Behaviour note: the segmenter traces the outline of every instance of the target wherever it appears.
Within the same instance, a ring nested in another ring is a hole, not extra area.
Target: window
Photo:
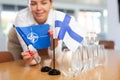
[[[74,15],[74,10],[68,9],[56,9],[56,10],[64,12],[71,15]]]
[[[6,34],[7,35],[9,31],[9,30],[12,26],[16,15],[16,12],[14,11],[3,11],[2,10],[1,15],[2,26],[4,34]]]
[[[18,7],[18,11],[27,7],[28,6],[16,6]]]
[[[84,27],[87,32],[93,32],[100,33],[101,31],[101,12],[97,11],[93,11],[81,10],[78,15],[78,20],[80,24]]]
[[[3,10],[8,11],[14,11],[15,10],[15,6],[14,5],[10,5],[4,4],[3,6]]]
[[[14,22],[16,16],[18,11],[26,7],[27,6],[22,6],[8,5],[5,4],[1,7],[3,7],[3,10],[1,12],[1,21],[2,25],[1,23],[3,31],[5,35],[7,35]]]

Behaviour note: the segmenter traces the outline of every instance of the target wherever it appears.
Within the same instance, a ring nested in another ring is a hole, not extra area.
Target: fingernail
[[[33,57],[33,51],[32,53],[29,49],[28,51],[31,57],[32,55]]]
[[[48,35],[51,35],[51,33],[52,32],[48,31]]]

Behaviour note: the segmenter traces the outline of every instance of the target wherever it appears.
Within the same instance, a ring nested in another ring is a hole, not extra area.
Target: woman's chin
[[[47,21],[43,18],[37,18],[36,20],[39,24],[43,24]]]

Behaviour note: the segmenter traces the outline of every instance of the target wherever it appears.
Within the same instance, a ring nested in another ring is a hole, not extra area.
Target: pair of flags
[[[75,51],[83,40],[83,38],[81,34],[81,30],[80,32],[79,29],[80,31],[79,26],[74,20],[72,20],[71,16],[68,15],[66,13],[63,20],[55,20],[55,34],[57,34],[56,38],[61,39],[59,40],[63,40],[63,41],[68,48],[73,51]],[[15,27],[17,31],[22,38],[26,44],[27,46],[31,44],[37,49],[41,49],[49,47],[51,45],[50,42],[51,44],[50,40],[50,36],[48,34],[48,30],[50,29],[50,25],[48,24],[40,24],[42,25],[28,26],[23,27],[17,26]]]

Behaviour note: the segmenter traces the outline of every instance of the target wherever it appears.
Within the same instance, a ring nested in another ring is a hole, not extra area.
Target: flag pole
[[[55,68],[55,61],[56,63],[55,59],[56,61],[55,56],[55,48],[54,50],[55,46],[55,39],[53,37],[53,69],[50,70],[48,74],[51,75],[60,75],[60,71],[56,69]]]
[[[52,58],[53,62],[53,69],[50,70],[48,74],[51,75],[60,75],[60,71],[56,69],[55,68],[56,64],[54,63],[56,62],[55,55],[55,25],[56,15],[55,8],[53,6],[53,13],[55,13],[51,15],[53,15],[53,19],[51,20],[53,20],[53,24],[54,26],[52,26],[53,30],[53,36],[52,40],[53,48],[53,60]]]

